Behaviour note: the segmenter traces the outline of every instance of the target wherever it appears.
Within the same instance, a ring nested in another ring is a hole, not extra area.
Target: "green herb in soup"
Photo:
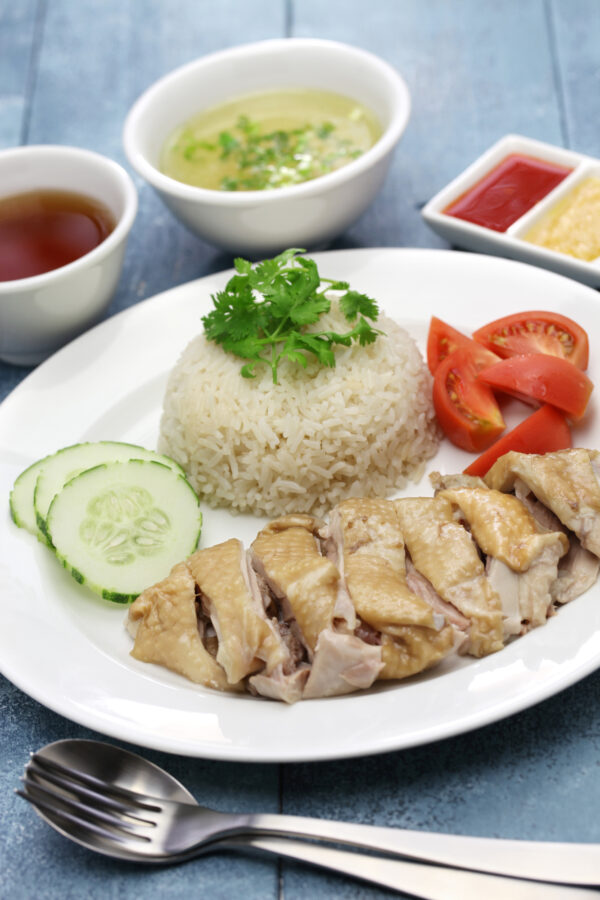
[[[241,191],[270,189],[292,185],[310,180],[339,168],[361,155],[375,143],[381,134],[381,126],[372,112],[351,98],[332,93],[314,90],[287,90],[249,95],[202,112],[182,125],[169,137],[162,151],[160,167],[165,174],[187,184],[217,190]]]

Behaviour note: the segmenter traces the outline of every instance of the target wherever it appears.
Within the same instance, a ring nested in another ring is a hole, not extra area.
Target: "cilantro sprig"
[[[201,163],[207,152],[218,155],[219,160],[229,161],[231,170],[222,177],[220,185],[221,190],[233,191],[262,190],[288,186],[307,181],[329,172],[362,154],[362,150],[337,134],[335,126],[330,122],[323,122],[318,125],[307,125],[289,130],[262,131],[259,123],[241,114],[230,130],[220,132],[214,141],[198,140],[189,131],[184,134],[182,142],[182,154],[187,161]]]
[[[234,263],[236,271],[223,290],[211,295],[214,309],[202,318],[206,337],[247,362],[241,367],[241,375],[247,378],[255,377],[257,365],[267,365],[271,368],[273,384],[278,383],[277,375],[279,363],[285,359],[306,368],[309,358],[314,357],[324,366],[335,367],[334,345],[348,346],[356,341],[363,346],[374,342],[381,332],[374,328],[369,320],[375,321],[380,313],[375,300],[350,288],[348,282],[322,278],[313,259],[300,256],[305,250],[290,248],[273,258],[254,265],[245,259],[237,258]],[[347,332],[309,330],[331,306],[327,291],[343,292],[339,297],[339,306],[351,326]]]

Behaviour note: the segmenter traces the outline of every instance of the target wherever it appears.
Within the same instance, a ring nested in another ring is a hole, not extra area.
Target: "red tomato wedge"
[[[427,365],[433,376],[439,364],[448,356],[458,348],[463,348],[471,352],[480,364],[480,368],[498,362],[501,357],[466,335],[436,317],[432,316],[428,333],[427,348]]]
[[[506,427],[500,410],[492,392],[486,385],[477,380],[479,369],[469,351],[460,347],[440,362],[434,375],[433,396],[434,407],[439,422],[446,435],[455,445],[472,452],[480,452],[490,446]]]
[[[540,311],[531,311],[510,315],[491,322],[473,333],[473,339],[503,358],[533,353],[543,353],[566,359],[578,368],[584,370],[588,367],[589,345],[588,336],[584,329],[571,319],[556,313]]]
[[[464,470],[464,474],[483,477],[499,457],[510,451],[525,453],[542,454],[570,448],[572,444],[571,432],[563,414],[554,407],[546,404],[500,438]]]
[[[481,371],[478,376],[479,381],[495,390],[500,390],[526,402],[537,401],[555,406],[574,419],[580,419],[583,415],[593,388],[592,382],[582,371],[563,358],[539,353],[509,358]]]

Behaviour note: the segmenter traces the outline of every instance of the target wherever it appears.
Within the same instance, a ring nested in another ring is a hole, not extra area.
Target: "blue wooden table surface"
[[[336,248],[378,246],[446,247],[422,222],[419,209],[433,194],[504,133],[515,132],[600,157],[600,2],[594,0],[318,0],[0,0],[0,148],[39,143],[69,144],[94,149],[125,164],[120,132],[129,106],[150,83],[173,68],[204,54],[245,42],[282,36],[327,37],[359,45],[383,57],[403,74],[412,93],[413,112],[384,189],[368,212],[332,245]],[[555,697],[499,723],[425,747],[364,759],[313,764],[251,765],[187,759],[144,750],[146,756],[167,767],[203,801],[230,809],[260,809],[458,833],[563,840],[600,840],[600,672]],[[218,898],[364,898],[390,896],[387,892],[290,864],[220,855],[165,870],[143,869],[95,856],[54,834],[13,792],[29,752],[51,740],[95,735],[42,707],[0,676],[0,898],[7,898]],[[120,285],[109,310],[109,316],[156,293],[231,265],[231,258],[190,236],[136,177],[140,203]],[[0,399],[6,396],[30,371],[0,363]]]

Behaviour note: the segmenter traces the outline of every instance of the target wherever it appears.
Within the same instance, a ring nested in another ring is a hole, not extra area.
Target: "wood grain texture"
[[[548,12],[554,51],[557,88],[562,102],[566,145],[579,152],[600,158],[600,4],[595,0],[551,0]]]
[[[126,4],[118,0],[76,0],[51,0],[47,13],[35,95],[32,103],[30,142],[57,142],[92,148],[126,165],[121,138],[126,113],[141,93],[162,75],[196,58],[239,43],[252,41],[284,36],[285,6],[280,0],[254,0],[251,4],[233,0],[169,0],[130,0]],[[229,265],[231,261],[187,232],[166,209],[148,185],[134,175],[139,194],[139,213],[132,231],[120,286],[109,311],[109,315],[153,294]]]
[[[403,75],[411,92],[412,109],[410,122],[399,146],[383,193],[357,224],[348,231],[335,246],[367,245],[377,240],[383,246],[448,246],[432,234],[421,220],[420,209],[441,188],[505,133],[514,132],[554,143],[562,144],[560,106],[557,100],[545,6],[541,0],[482,3],[478,0],[403,0],[397,4],[382,0],[370,0],[367,7],[359,0],[331,0],[325,5],[316,0],[298,0],[294,7],[293,34],[297,36],[317,36],[354,43],[383,57]]]
[[[43,7],[35,0],[21,0],[17,4],[7,0],[0,0],[0,149],[16,146],[22,142],[28,118],[28,102],[31,96],[36,65],[36,57],[39,47],[41,24],[43,20]]]
[[[97,150],[126,165],[121,142],[122,124],[132,103],[157,77],[196,57],[240,43],[284,35],[330,38],[358,45],[384,58],[404,75],[412,96],[412,114],[383,191],[366,214],[332,246],[448,246],[424,225],[419,210],[434,193],[502,135],[513,131],[600,157],[600,2],[594,0],[227,0],[0,0],[0,148],[38,142],[72,144]],[[596,713],[599,674],[533,709],[468,735],[382,757],[279,767],[223,764],[140,751],[172,772],[202,800],[229,809],[275,810],[410,827],[511,836],[600,840],[596,811],[600,801],[596,763],[600,749],[600,722]],[[0,896],[15,900],[76,898],[134,900],[159,897],[186,900],[191,896],[280,900],[388,897],[392,894],[291,865],[222,855],[175,868],[151,870],[106,861],[60,839],[12,793],[30,749],[65,736],[98,737],[37,704],[0,676],[0,816],[4,825],[0,872]],[[231,258],[188,234],[136,175],[140,204],[119,288],[108,313],[112,314],[171,286],[231,266]],[[29,370],[0,363],[0,399],[19,383]],[[327,702],[317,706],[327,716]]]

